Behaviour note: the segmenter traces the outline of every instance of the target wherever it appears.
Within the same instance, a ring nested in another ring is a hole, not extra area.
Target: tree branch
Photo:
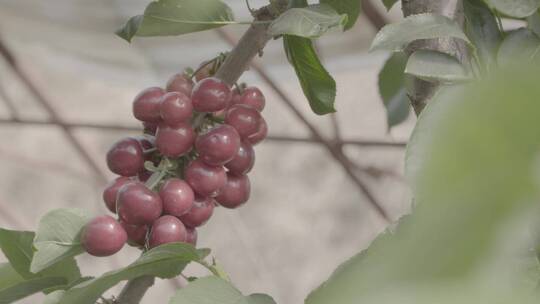
[[[153,285],[155,280],[153,276],[143,276],[132,280],[128,281],[121,292],[116,301],[117,304],[139,304],[147,290]]]
[[[402,9],[405,17],[416,14],[427,13],[431,13],[443,15],[455,20],[463,26],[464,20],[463,5],[462,0],[402,0]],[[436,39],[419,40],[412,43],[407,47],[407,54],[409,55],[418,50],[432,50],[442,52],[453,56],[463,63],[467,61],[469,56],[465,43],[459,39],[451,38],[440,38]],[[440,85],[440,83],[428,82],[412,76],[405,77],[413,77],[411,86],[408,90],[408,95],[412,105],[417,115],[421,112]]]

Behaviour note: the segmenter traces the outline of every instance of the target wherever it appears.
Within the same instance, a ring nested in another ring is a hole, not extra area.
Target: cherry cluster
[[[112,146],[107,154],[107,164],[110,170],[120,176],[108,184],[102,196],[108,209],[117,214],[118,220],[109,215],[99,216],[90,221],[82,232],[82,244],[86,251],[95,256],[107,256],[118,252],[126,243],[146,249],[170,242],[187,242],[195,245],[197,240],[196,228],[206,223],[216,206],[235,208],[245,203],[250,197],[250,182],[247,173],[252,169],[255,159],[254,146],[266,137],[267,125],[261,114],[265,104],[265,99],[259,88],[253,87],[237,86],[233,89],[220,79],[206,75],[195,82],[185,73],[178,73],[171,78],[164,89],[157,87],[148,88],[135,97],[133,104],[133,115],[144,124],[144,135],[121,139]]]

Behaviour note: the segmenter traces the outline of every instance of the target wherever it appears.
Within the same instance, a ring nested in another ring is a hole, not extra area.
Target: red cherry
[[[213,196],[217,195],[217,191],[226,183],[226,174],[224,168],[221,166],[212,166],[205,163],[201,159],[196,159],[189,164],[185,170],[185,180],[190,185],[194,192],[202,196]]]
[[[178,92],[171,92],[162,96],[160,107],[160,113],[161,117],[166,124],[170,125],[174,125],[183,122],[187,122],[192,116],[193,112],[193,108],[191,100],[186,94]]]
[[[214,77],[210,77],[202,80],[197,83],[194,88],[191,96],[193,107],[197,112],[216,112],[225,109],[229,105],[231,98],[231,89],[226,83],[219,79]]]
[[[124,185],[128,183],[133,182],[133,180],[127,177],[119,177],[114,180],[110,182],[109,183],[104,190],[103,195],[103,199],[107,207],[111,212],[116,213],[116,209],[117,195],[120,188]]]
[[[215,202],[212,198],[206,197],[208,198],[196,197],[193,206],[189,212],[179,218],[186,226],[194,228],[205,224],[212,215],[214,207]]]
[[[126,232],[120,224],[112,217],[107,215],[105,215],[96,217],[86,224],[81,236],[81,243],[86,252],[92,255],[100,257],[109,256],[119,251],[123,247],[127,240],[127,236]]]
[[[218,165],[222,165],[233,159],[240,146],[240,137],[237,131],[232,127],[228,125],[220,125],[197,137],[195,144],[196,149],[199,154],[201,159],[208,164],[217,166]]]
[[[249,172],[253,168],[255,161],[255,152],[252,145],[249,142],[245,141],[241,143],[241,144],[236,154],[233,159],[225,164],[225,167],[232,173],[238,175],[245,174]]]
[[[144,225],[131,225],[121,221],[120,223],[126,232],[127,233],[128,241],[138,246],[144,246],[146,242],[146,238],[148,230],[148,226]]]
[[[156,136],[156,147],[161,154],[168,157],[178,157],[185,154],[191,150],[195,139],[195,134],[190,124],[185,122],[170,126],[162,123],[159,127]]]
[[[134,176],[144,168],[144,155],[143,150],[139,142],[133,138],[124,138],[115,143],[109,150],[106,157],[108,167],[113,172],[119,175],[126,176]]]
[[[225,123],[235,128],[242,139],[246,138],[254,134],[258,131],[260,125],[261,115],[257,110],[252,107],[246,105],[238,104],[230,107],[227,111],[225,118]]]
[[[246,141],[247,141],[253,145],[253,146],[257,144],[266,138],[268,131],[267,125],[265,120],[261,117],[259,127],[257,132],[247,137]]]
[[[187,233],[186,229],[183,223],[177,218],[173,216],[169,215],[164,215],[156,220],[152,225],[149,240],[149,244],[150,248],[152,248],[163,244],[175,242],[186,242]]]
[[[261,91],[256,87],[247,87],[249,88],[245,88],[241,96],[237,101],[240,104],[242,104],[250,106],[258,110],[258,111],[262,111],[264,109],[265,105],[265,98]]]
[[[227,174],[227,182],[220,190],[216,200],[221,206],[228,208],[236,208],[245,203],[249,199],[250,193],[250,183],[249,178],[245,175],[239,175]]]
[[[191,208],[193,204],[194,198],[194,193],[189,184],[182,180],[177,178],[171,178],[166,181],[161,188],[159,194],[162,200],[163,204],[163,212],[178,217],[188,212]]]
[[[132,182],[134,183],[129,183],[123,186],[119,189],[117,202],[118,214],[121,220],[132,225],[146,225],[150,224],[160,216],[162,212],[162,202],[158,194],[150,190],[143,184],[139,182]]]
[[[193,88],[193,82],[186,74],[182,73],[180,73],[173,75],[168,81],[166,87],[167,92],[179,92],[184,94],[188,96],[190,96]]]
[[[165,94],[164,90],[158,87],[152,87],[143,91],[136,96],[133,102],[133,115],[139,120],[145,122],[159,122],[161,119],[159,109],[160,98]]]

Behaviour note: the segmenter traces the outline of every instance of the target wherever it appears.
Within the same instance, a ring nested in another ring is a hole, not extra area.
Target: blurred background
[[[376,201],[392,220],[407,212],[410,204],[409,191],[402,177],[404,147],[414,124],[414,115],[401,125],[388,130],[385,110],[378,93],[376,76],[388,54],[367,51],[381,21],[399,19],[402,13],[398,5],[389,14],[378,1],[364,2],[371,18],[363,14],[353,29],[344,33],[332,33],[318,40],[317,46],[325,65],[337,81],[336,115],[318,116],[311,112],[292,69],[287,62],[280,40],[270,42],[256,63],[262,69],[246,71],[241,80],[260,87],[266,96],[267,104],[264,114],[269,126],[270,138],[256,147],[256,166],[251,174],[252,196],[246,205],[236,210],[216,209],[213,218],[199,230],[199,246],[212,248],[214,256],[243,293],[262,292],[272,295],[278,303],[301,303],[309,291],[321,284],[339,264],[366,246],[387,224],[372,205]],[[14,229],[35,230],[40,217],[53,208],[81,208],[96,216],[107,212],[101,199],[102,187],[114,176],[107,170],[104,156],[110,145],[119,138],[137,133],[139,123],[131,116],[131,101],[138,92],[149,86],[163,86],[171,75],[231,49],[231,42],[239,38],[248,26],[235,25],[216,30],[176,37],[152,38],[136,38],[131,46],[112,33],[131,16],[142,12],[150,0],[0,0],[0,42],[3,47],[0,68],[0,227]],[[85,275],[96,275],[128,264],[139,256],[137,249],[127,248],[109,258],[96,258],[84,255],[77,258]],[[158,280],[142,303],[166,303],[174,290],[186,282]],[[251,20],[244,0],[226,1],[234,10],[237,20]],[[205,275],[204,270],[189,266],[185,275]],[[37,303],[43,296],[34,296],[19,303]],[[250,0],[251,7],[265,6],[266,1]],[[310,126],[326,141],[315,140]],[[328,151],[343,148],[340,158]],[[117,294],[121,285],[108,293]]]

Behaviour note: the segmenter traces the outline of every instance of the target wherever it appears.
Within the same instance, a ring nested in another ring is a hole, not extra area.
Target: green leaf
[[[214,276],[201,278],[188,284],[188,286],[177,291],[175,295],[170,299],[169,304],[213,304],[217,303],[224,304],[275,304],[274,300],[269,296],[260,294],[255,294],[248,296],[244,296],[233,286],[229,282]]]
[[[211,29],[234,23],[234,18],[231,8],[219,0],[158,0],[150,3],[146,8],[143,15],[138,15],[131,18],[128,21],[122,28],[117,31],[117,35],[129,42],[131,41],[134,36],[146,37],[153,36],[164,36],[179,35]]]
[[[531,223],[537,222],[537,210],[540,193],[538,153],[540,149],[540,130],[537,126],[540,115],[540,87],[535,76],[540,73],[540,67],[529,65],[511,70],[504,70],[480,82],[444,88],[429,103],[420,116],[407,151],[407,174],[413,186],[415,206],[411,215],[401,221],[394,234],[388,232],[381,236],[366,250],[339,267],[328,281],[308,297],[306,304],[347,303],[381,304],[392,303],[438,304],[463,303],[538,303],[540,295],[535,290],[537,282],[527,280],[529,267],[522,257],[533,254],[530,249],[538,242],[528,234]]]
[[[314,113],[321,115],[335,112],[334,103],[336,92],[336,84],[334,80],[321,63],[313,47],[312,43],[309,39],[300,37],[285,35],[283,38],[285,52],[290,63],[294,68],[301,85],[304,94],[308,100],[311,108]]]
[[[426,50],[419,50],[411,54],[409,58],[404,73],[415,76],[426,81],[435,82],[450,83],[470,80],[471,78],[464,66],[454,57],[444,53]]]
[[[81,275],[78,267],[74,259],[66,259],[35,274],[30,271],[30,265],[34,254],[32,244],[35,236],[34,232],[9,230],[0,228],[0,247],[12,266],[23,278],[28,279],[40,277],[62,277],[66,278],[68,282],[73,282],[79,279]]]
[[[532,62],[538,62],[540,59],[540,38],[528,29],[523,28],[512,32],[504,39],[498,51],[497,60],[500,66],[513,65],[516,61],[528,59]]]
[[[538,11],[536,11],[536,12],[527,18],[527,27],[532,31],[538,36],[540,36],[540,12]]]
[[[347,15],[345,14],[340,15],[331,7],[327,5],[312,5],[304,8],[292,8],[287,10],[272,22],[268,30],[269,34],[273,36],[286,35],[284,34],[310,38],[316,38],[321,36],[332,28],[339,28],[342,32],[347,21]]]
[[[509,16],[519,18],[523,18],[532,15],[540,6],[540,0],[487,0],[488,3],[502,13]]]
[[[320,4],[326,4],[332,7],[337,13],[342,14],[347,14],[348,18],[346,23],[344,27],[344,31],[350,29],[356,22],[361,11],[361,6],[360,1],[352,0],[320,0]]]
[[[474,45],[483,66],[489,68],[495,64],[497,51],[499,46],[502,41],[502,34],[499,29],[496,18],[488,6],[481,0],[469,0],[463,2],[465,18],[465,32]]]
[[[26,279],[19,275],[11,265],[6,263],[4,264],[0,264],[0,304],[6,304],[11,303],[35,293],[45,290],[45,289],[66,284],[67,282],[66,278],[58,277],[37,277],[29,279]]]
[[[93,304],[103,293],[123,280],[128,280],[146,275],[150,275],[162,278],[171,278],[179,274],[190,261],[197,261],[203,258],[206,251],[196,249],[191,245],[184,243],[169,243],[152,249],[142,254],[140,258],[126,267],[118,270],[108,272],[99,277],[84,282],[71,288],[64,293],[58,304]]]
[[[407,56],[401,52],[392,53],[392,56],[388,58],[378,76],[378,81],[379,93],[385,106],[387,115],[387,123],[389,127],[397,125],[406,120],[409,115],[410,109],[410,105],[409,100],[406,94],[404,72],[407,61]]]
[[[79,254],[84,251],[80,243],[80,235],[89,218],[82,211],[74,209],[58,209],[50,212],[41,218],[34,241],[34,246],[36,250],[30,266],[30,271],[36,273],[53,265],[61,261]]]
[[[370,51],[380,50],[399,51],[403,50],[408,44],[416,40],[423,39],[429,39],[445,37],[452,37],[461,39],[469,43],[470,42],[457,23],[453,20],[445,16],[433,14],[419,14],[409,16],[399,22],[388,24],[379,31],[373,41],[371,46]]]
[[[383,3],[387,10],[389,10],[394,6],[397,1],[398,3],[398,0],[382,0]]]

